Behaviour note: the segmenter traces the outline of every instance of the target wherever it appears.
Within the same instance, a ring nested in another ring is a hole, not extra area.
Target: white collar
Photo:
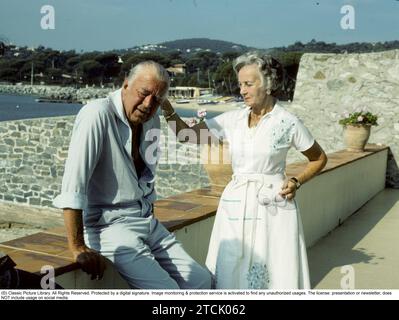
[[[261,117],[261,119],[268,117],[272,117],[277,115],[282,108],[282,106],[280,105],[278,100],[277,100],[274,105],[272,110]],[[248,117],[252,109],[251,107],[247,106],[246,105],[243,114],[242,112],[242,117]]]

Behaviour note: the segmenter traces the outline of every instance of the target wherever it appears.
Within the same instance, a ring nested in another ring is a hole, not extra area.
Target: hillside
[[[164,42],[156,44],[147,44],[139,46],[135,46],[127,49],[117,50],[113,51],[118,53],[135,52],[153,52],[166,53],[179,51],[183,54],[190,54],[195,53],[201,51],[209,51],[222,53],[229,52],[244,52],[255,48],[251,48],[240,44],[221,40],[216,40],[205,38],[191,38],[189,39],[182,39],[171,41]]]
[[[169,49],[176,50],[180,50],[186,52],[187,50],[194,51],[198,49],[208,50],[222,53],[227,52],[238,51],[236,52],[246,51],[250,49],[249,47],[235,43],[219,40],[214,40],[206,38],[193,38],[189,39],[184,39],[172,41],[164,42],[159,45],[164,46]]]

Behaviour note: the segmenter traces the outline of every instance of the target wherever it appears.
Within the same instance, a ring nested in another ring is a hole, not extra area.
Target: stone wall
[[[189,191],[205,187],[209,185],[209,181],[208,176],[204,168],[199,161],[200,153],[200,148],[192,144],[184,144],[177,142],[174,133],[169,129],[165,120],[161,116],[161,125],[162,133],[160,147],[161,145],[161,154],[160,163],[158,167],[156,178],[156,189],[159,197],[167,197]],[[169,162],[168,147],[170,150],[172,146],[172,150],[176,150],[176,156]]]
[[[64,161],[67,154],[68,146],[67,142],[69,138],[73,123],[67,118],[47,118],[43,119],[25,120],[18,121],[0,122],[0,200],[43,206],[51,206],[51,201],[60,188],[60,182],[62,178]]]
[[[59,193],[64,169],[64,165],[67,155],[71,132],[75,116],[70,117],[62,117],[0,122],[0,200],[38,206],[52,206],[51,200]],[[193,163],[187,160],[196,158],[198,154],[195,146],[177,143],[176,147],[185,164],[160,164],[158,169],[156,186],[159,197],[165,197],[200,188],[208,185],[208,177],[202,166],[198,163]],[[165,138],[167,131],[166,122],[161,122]]]
[[[399,160],[399,50],[382,52],[355,54],[304,54],[300,63],[293,102],[287,108],[299,116],[304,122],[318,141],[327,152],[343,149],[343,128],[337,123],[345,111],[350,111],[359,106],[365,106],[369,110],[379,116],[378,122],[380,126],[372,127],[369,143],[385,144],[390,146],[395,159]],[[397,184],[399,180],[397,170],[390,170],[390,176],[387,177],[391,184]],[[296,160],[300,156],[290,151],[291,159]],[[391,169],[395,166],[395,162],[391,159]]]

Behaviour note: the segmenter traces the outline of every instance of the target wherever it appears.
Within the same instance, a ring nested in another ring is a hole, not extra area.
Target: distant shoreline
[[[67,103],[71,103],[69,102],[84,104],[88,101],[94,99],[106,97],[110,92],[114,90],[113,88],[97,88],[93,87],[81,88],[67,87],[44,85],[16,85],[0,84],[0,94],[4,94],[28,96],[33,96],[40,99],[48,99],[52,100]]]
[[[232,110],[236,110],[240,108],[241,105],[242,107],[242,103],[232,102],[227,103],[211,104],[204,104],[200,105],[194,101],[184,104],[177,104],[174,99],[170,99],[171,104],[174,108],[192,110],[198,110],[205,109],[206,111],[215,112],[224,112]]]
[[[44,101],[38,101],[41,102],[52,103],[52,102],[69,104],[70,103],[83,105],[91,100],[106,97],[111,92],[118,88],[95,88],[91,87],[85,88],[79,88],[55,86],[37,85],[32,86],[28,85],[10,85],[0,84],[0,94],[24,96],[31,96]],[[170,98],[170,101],[174,107],[179,109],[194,110],[206,109],[207,111],[214,112],[222,112],[239,109],[243,104],[239,102],[232,102],[213,104],[203,104],[199,105],[194,99],[188,103],[181,104],[175,103],[178,99]]]
[[[71,116],[76,115],[83,106],[82,104],[70,103],[65,103],[37,102],[36,97],[38,96],[10,94],[0,94],[0,122],[5,121],[9,121],[29,119],[53,117],[66,116]],[[204,108],[207,110],[207,118],[212,118],[226,111],[236,108],[236,107],[227,104],[215,105],[210,105],[211,108],[205,108],[208,106],[199,106],[195,103],[181,104],[175,104],[172,100],[172,104],[182,119],[197,118],[197,110]],[[158,114],[162,114],[162,110],[158,110]]]

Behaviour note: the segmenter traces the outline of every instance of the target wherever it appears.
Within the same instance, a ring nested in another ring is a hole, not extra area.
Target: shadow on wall
[[[390,147],[388,150],[387,166],[386,175],[386,187],[389,188],[399,189],[399,168],[393,153],[392,152]]]

